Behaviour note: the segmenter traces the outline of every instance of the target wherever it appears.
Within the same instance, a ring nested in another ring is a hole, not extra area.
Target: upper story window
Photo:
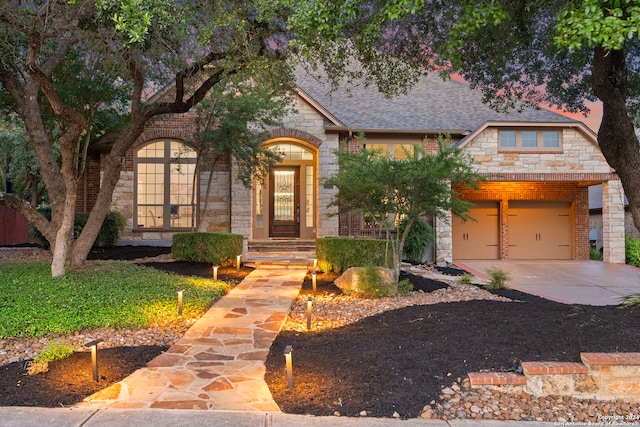
[[[409,158],[415,154],[415,144],[389,143],[388,144],[382,143],[376,143],[374,144],[366,143],[364,147],[368,150],[374,150],[380,152],[381,155],[385,155],[391,158],[401,160]]]
[[[196,151],[181,142],[172,140],[162,140],[149,143],[136,152],[135,181],[135,195],[136,228],[188,228],[194,226],[195,218],[194,212],[195,202],[193,198],[194,178],[197,156]]]
[[[499,148],[504,150],[527,151],[561,151],[561,132],[558,130],[527,129],[517,130],[503,129],[499,131]]]

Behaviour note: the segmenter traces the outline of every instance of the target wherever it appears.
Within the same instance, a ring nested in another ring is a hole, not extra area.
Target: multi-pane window
[[[561,146],[560,130],[538,130],[532,129],[530,130],[499,130],[499,146],[501,149],[530,150],[559,150]]]
[[[194,226],[195,217],[194,213],[195,201],[193,197],[194,177],[197,157],[197,153],[190,147],[180,142],[171,140],[162,140],[149,143],[139,150],[136,157],[136,190],[135,207],[137,228],[186,228]]]

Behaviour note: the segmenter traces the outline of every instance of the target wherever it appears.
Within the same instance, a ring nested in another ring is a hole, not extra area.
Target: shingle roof
[[[366,87],[362,84],[349,86],[349,91],[343,86],[331,93],[329,84],[318,79],[299,69],[296,74],[298,87],[318,104],[340,121],[342,125],[356,129],[372,129],[400,131],[405,130],[462,130],[473,131],[487,121],[516,122],[575,123],[575,120],[549,110],[529,108],[523,112],[513,111],[507,114],[496,112],[483,102],[481,93],[460,82],[451,80],[445,81],[433,73],[422,78],[407,94],[388,98],[377,90],[375,86]]]

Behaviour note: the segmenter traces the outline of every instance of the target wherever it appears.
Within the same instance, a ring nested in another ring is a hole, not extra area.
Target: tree
[[[476,188],[476,182],[483,180],[473,169],[472,161],[458,149],[451,146],[447,139],[439,138],[439,152],[427,155],[422,147],[416,145],[414,154],[407,153],[407,159],[391,159],[374,151],[363,149],[355,153],[345,150],[337,151],[339,169],[337,173],[329,178],[325,183],[337,186],[338,192],[330,204],[338,208],[337,213],[345,213],[356,212],[370,217],[379,224],[387,239],[391,242],[392,253],[397,275],[402,261],[402,249],[413,224],[420,218],[431,215],[442,216],[452,213],[464,219],[469,219],[468,210],[470,203],[459,199],[456,191],[451,187],[461,185]],[[405,222],[402,232],[399,231],[401,221]]]
[[[282,157],[260,144],[269,137],[269,129],[281,126],[281,121],[293,103],[293,99],[279,87],[274,87],[272,82],[260,80],[256,75],[253,79],[220,86],[211,90],[207,97],[196,108],[196,134],[190,144],[197,150],[199,155],[194,179],[204,164],[213,165],[221,161],[233,160],[237,168],[238,179],[248,188],[254,179],[258,182],[263,181],[269,172]],[[213,174],[209,174],[205,195],[205,205],[200,211],[201,218],[206,214],[208,203],[208,196],[212,183]],[[198,229],[203,222],[198,220]]]
[[[435,71],[446,77],[454,72],[460,74],[471,86],[483,90],[486,99],[494,108],[506,110],[528,103],[543,104],[573,112],[587,112],[586,102],[598,99],[603,103],[603,116],[598,135],[599,146],[607,161],[618,173],[629,202],[635,225],[640,229],[640,146],[634,128],[640,121],[640,0],[551,0],[493,1],[389,0],[377,2],[352,0],[332,3],[311,0],[305,6],[307,13],[296,20],[299,31],[306,31],[306,38],[333,39],[346,51],[366,52],[372,48],[394,54],[428,71]]]
[[[231,1],[227,2],[152,0],[40,0],[33,2],[4,2],[0,7],[0,99],[10,99],[11,103],[3,103],[3,110],[13,110],[21,116],[38,161],[43,181],[48,193],[52,214],[50,222],[38,212],[32,204],[12,193],[0,192],[0,203],[20,211],[51,242],[53,255],[52,276],[63,276],[67,265],[77,266],[84,262],[108,211],[114,189],[119,177],[123,158],[150,119],[165,114],[186,112],[198,104],[213,87],[228,83],[231,78],[245,80],[259,72],[264,77],[287,84],[291,82],[290,65],[285,62],[287,45],[286,30],[287,1]],[[82,233],[74,241],[71,235],[76,204],[77,181],[82,172],[88,143],[96,131],[96,113],[126,112],[117,139],[106,161],[99,194]],[[173,99],[150,103],[145,102],[152,87],[161,87],[171,81],[175,82]],[[126,101],[113,95],[115,88],[127,94]],[[60,153],[60,160],[56,158],[56,146]]]

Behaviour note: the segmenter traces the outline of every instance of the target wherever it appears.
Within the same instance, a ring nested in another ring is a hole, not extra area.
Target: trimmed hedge
[[[316,239],[316,253],[318,261],[318,266],[322,271],[326,272],[330,271],[341,272],[351,267],[380,267],[393,268],[393,254],[390,241],[368,238],[329,237]],[[385,264],[385,251],[387,255],[388,262]]]
[[[188,232],[174,234],[172,245],[172,257],[176,260],[182,261],[205,262],[222,266],[231,265],[235,262],[237,255],[242,254],[243,246],[243,236],[238,234],[213,232]]]

